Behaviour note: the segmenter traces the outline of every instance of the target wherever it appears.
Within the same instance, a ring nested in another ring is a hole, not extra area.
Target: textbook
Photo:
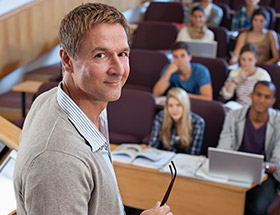
[[[161,150],[154,148],[148,148],[142,149],[142,147],[138,144],[121,144],[120,146],[115,149],[112,153],[112,157],[113,161],[131,164],[139,166],[157,169],[161,168],[167,164],[175,155],[175,153],[169,151]]]

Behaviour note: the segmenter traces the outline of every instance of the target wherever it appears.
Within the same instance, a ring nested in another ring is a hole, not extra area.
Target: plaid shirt
[[[248,17],[247,12],[247,8],[245,6],[240,9],[240,10],[236,12],[232,20],[231,32],[232,31],[237,31],[241,28],[244,28],[248,30],[251,26],[251,17]],[[268,27],[270,20],[270,16],[268,12],[266,10],[267,18],[267,23],[265,27],[265,28],[269,28]]]
[[[171,133],[170,144],[172,147],[171,151],[173,151],[177,153],[185,153],[195,155],[200,155],[200,152],[202,147],[205,124],[205,123],[204,119],[196,114],[192,113],[191,114],[192,132],[191,139],[191,143],[189,148],[187,151],[181,148],[180,147],[180,142],[179,138],[176,134],[176,127],[174,126]],[[171,150],[164,147],[161,138],[161,129],[164,116],[164,110],[161,110],[156,116],[153,123],[153,127],[150,140],[149,139],[149,144],[153,147],[161,149],[169,150]]]

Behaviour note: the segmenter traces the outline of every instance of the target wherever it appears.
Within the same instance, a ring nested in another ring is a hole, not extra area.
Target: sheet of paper
[[[177,170],[177,174],[183,176],[194,177],[194,175],[198,168],[202,165],[206,158],[205,156],[199,156],[184,154],[179,153],[172,159],[175,165]],[[169,165],[167,165],[160,169],[161,172],[165,172],[168,173],[170,172],[169,167]]]

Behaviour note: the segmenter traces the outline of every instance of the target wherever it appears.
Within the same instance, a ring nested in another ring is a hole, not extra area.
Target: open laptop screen
[[[235,151],[216,148],[208,147],[209,167],[209,175],[222,178],[226,178],[230,180],[241,181],[252,183],[261,184],[264,172],[263,165],[264,156],[262,155],[255,154]]]
[[[197,57],[215,58],[217,57],[217,41],[207,42],[196,40],[192,40],[190,41],[185,41],[188,45],[189,46],[191,55]]]

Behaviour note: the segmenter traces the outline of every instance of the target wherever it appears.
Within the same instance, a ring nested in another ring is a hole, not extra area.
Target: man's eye
[[[99,58],[104,58],[106,56],[102,53],[99,53],[94,57]]]
[[[123,52],[118,55],[121,57],[125,57],[129,55],[127,54],[129,53]]]

